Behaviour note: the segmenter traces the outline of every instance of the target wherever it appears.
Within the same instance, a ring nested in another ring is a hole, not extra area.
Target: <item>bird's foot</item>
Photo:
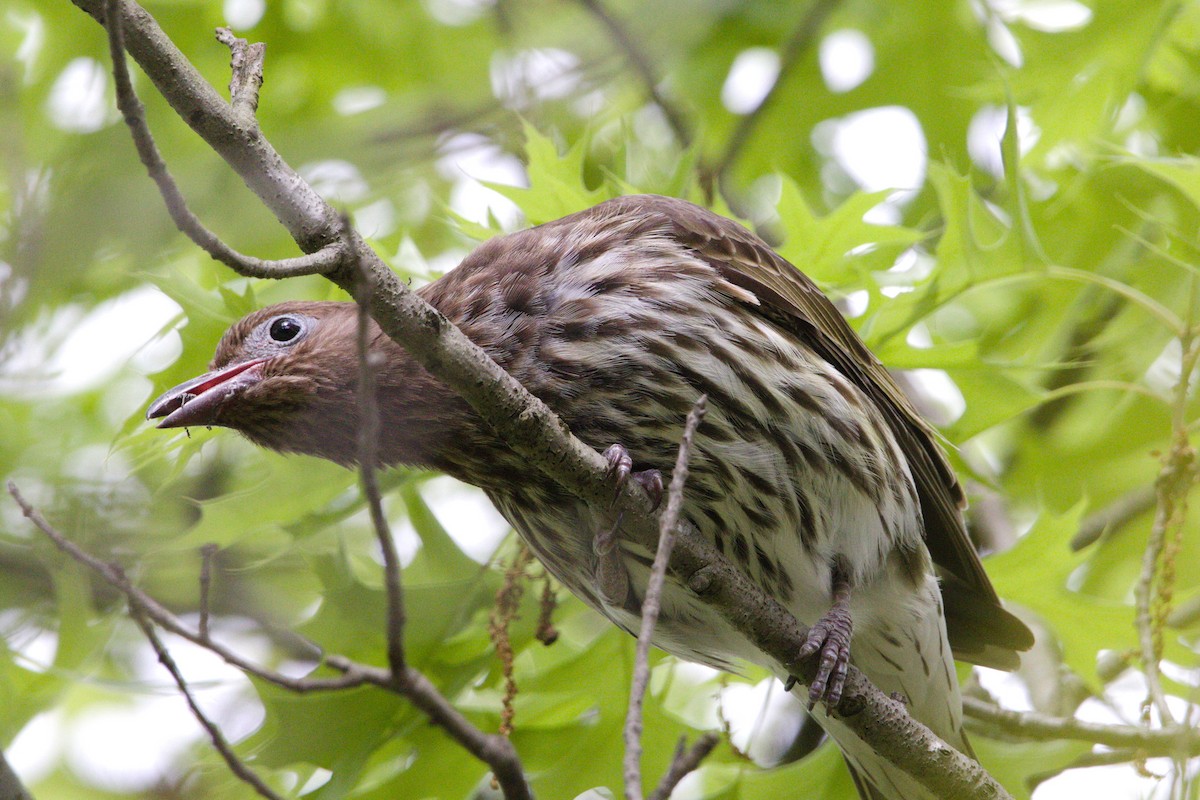
[[[645,491],[652,503],[651,512],[657,510],[661,503],[664,493],[664,486],[661,474],[656,468],[637,472],[632,471],[632,458],[624,446],[619,444],[613,444],[604,451],[603,456],[608,463],[608,474],[615,480],[614,502],[627,482],[632,479]]]
[[[628,572],[621,558],[617,540],[622,517],[619,513],[616,521],[610,530],[597,532],[593,542],[593,549],[596,556],[595,572],[593,577],[595,586],[604,602],[613,606],[623,606],[629,594],[629,577]]]
[[[801,659],[820,653],[817,673],[809,688],[810,708],[823,700],[828,708],[835,708],[840,701],[845,684],[850,658],[850,644],[853,633],[853,622],[850,610],[850,592],[849,583],[839,568],[833,570],[833,605],[810,629],[805,643],[798,654]],[[790,679],[791,686],[795,686],[795,679]]]

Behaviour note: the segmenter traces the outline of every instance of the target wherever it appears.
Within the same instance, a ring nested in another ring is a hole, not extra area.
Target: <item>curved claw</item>
[[[609,464],[607,472],[614,479],[615,485],[613,501],[615,503],[621,491],[631,477],[647,494],[652,503],[651,512],[658,510],[665,492],[661,473],[655,469],[644,470],[636,473],[632,472],[633,459],[622,444],[613,444],[604,451],[603,456]]]
[[[840,700],[847,676],[850,654],[850,641],[852,634],[852,626],[848,609],[836,605],[810,629],[806,642],[798,655],[803,658],[819,652],[820,656],[817,674],[809,689],[809,701],[814,704],[824,700],[827,707],[835,707]]]

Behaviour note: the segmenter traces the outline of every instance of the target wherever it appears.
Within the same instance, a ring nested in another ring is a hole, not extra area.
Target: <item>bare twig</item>
[[[578,0],[582,5],[605,26],[618,48],[625,53],[629,63],[641,79],[650,97],[663,112],[678,142],[685,148],[692,144],[693,137],[690,126],[681,110],[661,92],[660,81],[648,56],[626,27],[603,6],[599,0]]]
[[[218,549],[217,544],[205,544],[201,549],[201,566],[199,580],[199,611],[198,636],[204,640],[209,640],[210,594],[212,575],[212,565],[213,559]]]
[[[214,747],[222,757],[234,775],[254,789],[259,795],[270,800],[282,800],[282,797],[269,788],[263,780],[240,759],[215,723],[211,721],[198,705],[184,677],[164,644],[158,636],[144,609],[134,605],[131,609],[131,615],[155,651],[159,661],[171,675],[178,689],[185,699],[193,715],[207,733]]]
[[[339,668],[344,674],[338,678],[293,678],[257,665],[215,640],[203,638],[146,593],[131,583],[120,566],[106,562],[80,548],[47,522],[42,515],[27,502],[15,484],[9,480],[7,488],[25,516],[71,559],[89,568],[115,589],[122,593],[130,604],[139,608],[159,626],[215,653],[228,663],[260,679],[298,693],[344,689],[375,682],[356,664],[343,659]]]
[[[669,488],[666,509],[659,519],[659,541],[642,604],[640,629],[624,734],[625,741],[624,776],[626,796],[630,800],[641,800],[641,742],[643,701],[649,677],[649,650],[661,605],[662,593],[682,505],[692,442],[695,432],[706,412],[707,395],[702,394],[695,402],[686,419]]]
[[[1070,541],[1071,551],[1079,551],[1099,540],[1105,533],[1118,530],[1143,513],[1155,507],[1157,500],[1157,492],[1153,486],[1136,489],[1118,498],[1109,505],[1090,514],[1082,520],[1076,533]]]
[[[964,714],[970,719],[983,724],[973,726],[974,731],[994,737],[1009,737],[1024,741],[1055,741],[1070,740],[1083,741],[1111,748],[1138,751],[1146,756],[1169,756],[1184,752],[1193,755],[1200,755],[1200,730],[1186,728],[1177,725],[1152,729],[1140,726],[1091,723],[1068,717],[1057,717],[1031,711],[1019,712],[1001,708],[987,701],[968,696],[963,698]]]
[[[729,170],[750,138],[765,112],[773,103],[781,86],[815,39],[828,16],[838,4],[838,0],[814,0],[811,4],[786,43],[780,58],[780,69],[775,81],[758,107],[742,117],[727,141],[724,152],[714,164],[706,168],[707,182],[710,186],[717,184]]]
[[[359,467],[363,492],[366,499],[374,531],[382,553],[387,606],[386,638],[389,664],[397,681],[404,675],[406,667],[404,642],[405,612],[400,558],[383,508],[377,473],[379,464],[378,447],[380,423],[376,389],[376,371],[382,366],[380,353],[370,351],[370,321],[366,299],[374,286],[369,271],[364,270],[358,288],[357,351],[359,366],[358,404],[359,408]]]
[[[158,187],[168,211],[177,227],[213,258],[250,277],[279,278],[328,273],[343,263],[346,252],[344,241],[339,238],[304,256],[274,261],[264,260],[242,254],[231,248],[212,232],[189,210],[182,194],[161,157],[145,119],[145,111],[132,86],[125,58],[125,48],[120,0],[104,0],[108,34],[118,106],[130,130],[140,158]]]
[[[147,594],[132,584],[120,566],[103,561],[77,546],[47,522],[41,514],[28,503],[13,482],[8,481],[8,490],[26,517],[69,557],[90,569],[125,596],[133,613],[142,615],[164,629],[215,653],[227,662],[260,679],[297,693],[346,689],[371,684],[406,697],[467,750],[492,769],[507,800],[533,800],[519,760],[510,742],[502,737],[484,734],[451,705],[419,671],[407,666],[399,677],[391,671],[358,663],[339,655],[327,655],[324,664],[343,673],[339,678],[294,678],[260,667],[229,648],[212,639],[203,639]]]
[[[247,119],[253,119],[258,106],[259,94],[264,75],[265,43],[248,44],[247,40],[236,37],[227,26],[216,29],[216,38],[231,50],[231,70],[230,93],[233,110]]]
[[[685,749],[686,740],[681,737],[670,767],[656,788],[649,796],[649,800],[667,800],[678,784],[685,776],[698,768],[700,764],[712,751],[720,741],[720,737],[715,733],[709,732],[700,736],[690,748]]]

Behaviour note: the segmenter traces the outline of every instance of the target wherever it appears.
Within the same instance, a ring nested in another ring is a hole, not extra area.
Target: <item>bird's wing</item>
[[[760,312],[799,336],[878,404],[906,457],[918,491],[924,520],[927,548],[943,574],[947,623],[956,654],[968,660],[1009,668],[1016,666],[1016,654],[1004,651],[1028,649],[1034,639],[1026,626],[1002,608],[966,530],[961,513],[966,496],[938,443],[933,429],[923,420],[881,362],[867,348],[831,302],[810,279],[749,231],[729,220],[682,201],[656,197],[629,198],[636,213],[662,213],[670,222],[677,240],[718,270],[727,281],[753,293],[760,300]]]

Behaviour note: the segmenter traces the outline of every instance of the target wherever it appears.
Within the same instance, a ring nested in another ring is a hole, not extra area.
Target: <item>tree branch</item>
[[[391,530],[383,510],[381,493],[377,477],[380,422],[376,391],[376,372],[381,365],[379,354],[370,352],[369,319],[366,301],[372,285],[370,274],[364,270],[363,279],[359,285],[356,341],[359,373],[358,399],[359,411],[359,467],[363,493],[366,499],[373,528],[382,553],[387,606],[386,643],[389,664],[396,679],[400,680],[406,669],[404,630],[406,621],[400,560]]]
[[[482,733],[443,697],[434,685],[418,670],[406,666],[399,677],[392,671],[358,663],[339,655],[327,655],[324,664],[343,673],[340,678],[293,678],[255,664],[215,640],[199,635],[130,581],[120,566],[106,562],[80,548],[47,522],[42,515],[27,502],[15,484],[9,480],[7,488],[25,516],[69,557],[90,569],[125,596],[133,616],[148,619],[162,628],[215,653],[228,663],[260,679],[297,693],[338,690],[371,684],[406,697],[467,750],[491,768],[507,800],[533,800],[516,751],[506,738]]]
[[[288,167],[256,128],[247,128],[170,42],[147,13],[130,0],[118,0],[123,22],[127,27],[129,51],[182,118],[218,152],[286,226],[303,251],[312,252],[345,237],[353,255],[326,276],[354,296],[359,277],[353,261],[367,266],[376,285],[370,296],[370,313],[387,335],[410,351],[419,363],[463,397],[517,453],[569,491],[598,508],[610,508],[613,496],[603,457],[574,437],[547,406],[529,393],[438,312],[414,294],[386,267],[353,230],[345,230],[339,215]],[[978,763],[954,750],[908,716],[902,704],[888,698],[852,667],[842,700],[834,710],[856,734],[936,794],[966,798],[1008,796]],[[780,672],[812,681],[817,665],[815,655],[800,662],[796,657],[804,643],[806,630],[774,598],[770,597],[690,528],[682,529],[670,564],[673,572],[778,665]],[[644,492],[632,482],[621,489],[615,508],[624,515],[626,532],[651,549],[657,545],[656,527]],[[78,6],[102,19],[100,0],[73,0]]]
[[[742,117],[727,142],[725,149],[719,159],[707,169],[707,183],[711,186],[719,183],[732,166],[749,140],[765,112],[773,103],[778,94],[779,88],[815,39],[825,21],[838,3],[838,0],[814,0],[785,44],[781,55],[779,72],[775,81],[760,104],[752,111]]]
[[[1186,755],[1191,756],[1200,755],[1200,730],[1178,725],[1160,728],[1147,728],[1138,726],[1091,723],[1072,718],[1057,717],[1032,711],[1020,712],[1004,709],[990,702],[969,696],[963,698],[964,714],[987,727],[976,726],[976,731],[994,737],[1004,736],[1026,741],[1048,741],[1077,740],[1116,749],[1136,750],[1149,757]]]
[[[1153,486],[1138,488],[1118,498],[1109,505],[1090,514],[1082,520],[1077,531],[1070,541],[1070,547],[1073,552],[1081,550],[1099,540],[1106,532],[1118,530],[1143,513],[1155,507],[1157,500],[1157,492]]]
[[[651,99],[663,111],[668,123],[682,147],[686,148],[691,145],[693,138],[690,126],[683,113],[671,100],[664,96],[659,86],[660,81],[649,58],[625,26],[604,7],[599,0],[578,0],[607,29],[617,47],[624,52],[630,64],[642,80]]]
[[[140,158],[158,187],[170,215],[178,228],[213,258],[249,277],[282,278],[329,272],[341,263],[345,256],[344,237],[340,236],[307,255],[278,261],[267,261],[239,253],[227,245],[203,225],[187,206],[186,201],[162,159],[145,120],[144,108],[133,90],[124,56],[123,18],[117,11],[120,0],[105,0],[105,18],[112,18],[116,24],[107,26],[117,102],[134,141]],[[251,111],[248,126],[244,120],[247,115],[239,114],[244,127],[258,128]],[[235,51],[234,62],[245,61]],[[243,97],[241,102],[244,107],[250,102]],[[243,94],[249,89],[241,87]]]
[[[253,788],[255,792],[268,800],[282,800],[282,797],[269,788],[265,782],[238,757],[221,731],[207,716],[199,706],[194,697],[189,686],[165,645],[158,636],[153,625],[142,608],[131,606],[131,614],[156,653],[159,661],[169,672],[179,691],[183,695],[192,714],[207,733],[213,745],[235,776]]]

